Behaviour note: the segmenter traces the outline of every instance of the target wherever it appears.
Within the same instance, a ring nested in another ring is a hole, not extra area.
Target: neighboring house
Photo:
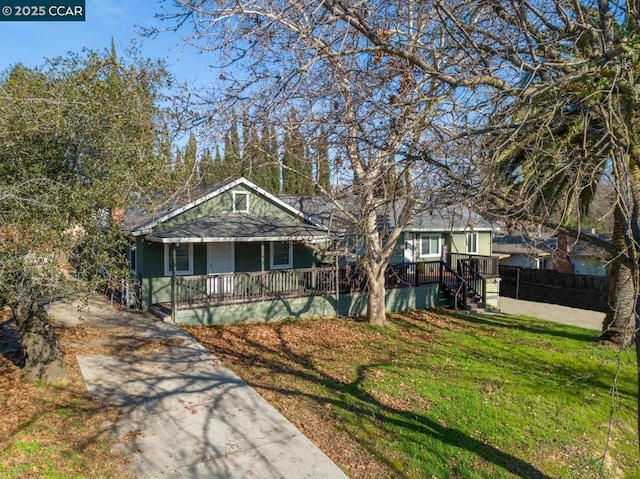
[[[556,238],[534,239],[524,235],[506,235],[493,237],[493,253],[498,256],[500,265],[524,268],[553,270],[553,254],[556,248]]]
[[[512,235],[498,236],[493,239],[493,253],[498,256],[500,265],[524,268],[548,270],[552,270],[563,273],[597,276],[607,276],[606,261],[601,250],[583,241],[577,241],[563,234],[558,234],[552,237],[534,238],[524,235]]]
[[[366,306],[366,293],[362,287],[362,276],[353,266],[323,257],[325,248],[348,244],[351,239],[341,217],[328,199],[319,197],[276,196],[242,178],[192,190],[187,194],[156,203],[165,205],[158,211],[142,203],[126,213],[121,224],[132,240],[128,250],[131,272],[138,285],[141,305],[161,314],[171,314],[174,320],[189,323],[231,322],[362,313]],[[390,290],[387,300],[388,308],[395,310],[446,305],[448,300],[441,278],[457,275],[439,262],[444,252],[449,265],[469,279],[469,290],[477,290],[484,301],[497,303],[497,262],[491,258],[491,225],[465,209],[450,209],[440,213],[419,212],[398,243],[387,279]],[[493,281],[476,276],[475,268],[482,268]],[[381,218],[381,227],[393,228],[393,219]],[[475,262],[466,261],[471,256]]]

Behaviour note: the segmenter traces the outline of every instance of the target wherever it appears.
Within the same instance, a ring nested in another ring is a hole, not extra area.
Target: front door
[[[223,273],[234,273],[234,243],[209,243],[207,254],[208,266],[207,270],[208,276],[207,285],[208,293],[212,294],[229,293],[233,292],[233,277],[230,275],[220,275]]]
[[[414,246],[414,235],[411,233],[405,233],[405,239],[404,258],[404,262],[408,263],[412,263],[415,261]]]

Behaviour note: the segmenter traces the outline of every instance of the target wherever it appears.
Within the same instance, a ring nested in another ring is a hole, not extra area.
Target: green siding
[[[144,261],[144,269],[141,273],[142,277],[149,277],[164,276],[164,246],[159,243],[152,243],[144,241],[143,243]]]
[[[293,269],[304,268],[309,268],[313,266],[318,260],[318,258],[314,252],[308,247],[301,243],[293,243]]]
[[[320,296],[315,297],[295,298],[273,301],[267,301],[248,303],[178,311],[176,317],[176,322],[187,324],[217,324],[279,321],[288,318],[299,318],[328,317],[335,316],[334,299]]]
[[[233,192],[239,192],[241,191],[249,193],[249,214],[260,216],[268,216],[293,219],[294,215],[290,212],[282,209],[282,207],[266,197],[254,191],[247,188],[243,185],[239,185],[228,191],[214,197],[178,215],[159,225],[159,228],[167,228],[200,218],[212,215],[230,214],[246,214],[244,213],[233,213]]]
[[[236,243],[235,248],[235,272],[249,272],[262,271],[262,261],[263,243],[259,242],[253,243]],[[264,247],[266,269],[268,269],[269,259],[269,246],[267,243]]]
[[[138,267],[137,276],[142,285],[142,301],[145,306],[159,302],[165,302],[170,301],[170,276],[165,276],[164,258],[164,245],[159,243],[150,243],[140,239],[138,250]],[[262,271],[262,253],[264,249],[264,270],[268,272],[270,264],[270,246],[268,242],[245,242],[235,244],[234,256],[235,260],[234,267],[236,272],[247,272]],[[316,254],[309,248],[301,243],[293,243],[293,268],[305,268],[312,267],[318,260]],[[195,243],[193,247],[193,275],[207,275],[207,243]]]
[[[480,231],[478,234],[478,248],[477,255],[492,256],[492,232],[488,231]],[[466,233],[454,233],[450,235],[450,239],[448,240],[449,252],[456,253],[466,254]]]
[[[452,233],[447,240],[448,247],[450,252],[455,253],[466,253],[466,237],[465,233]]]
[[[207,274],[207,269],[208,265],[207,260],[207,244],[200,243],[200,244],[197,243],[193,245],[193,275],[203,275]]]
[[[364,293],[339,297],[336,310],[336,298],[320,296],[285,299],[273,301],[266,301],[177,311],[176,321],[185,324],[214,324],[260,322],[267,322],[293,318],[331,317],[336,315],[351,316],[357,316],[366,314],[367,297]],[[443,307],[449,305],[447,298],[440,290],[438,285],[427,285],[416,288],[403,288],[388,290],[386,294],[387,311],[403,311],[415,309],[426,309]]]
[[[405,262],[404,253],[405,233],[403,232],[398,239],[396,243],[390,260],[390,264],[396,264]]]

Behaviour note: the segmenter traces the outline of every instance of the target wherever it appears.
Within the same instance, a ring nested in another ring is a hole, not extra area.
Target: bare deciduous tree
[[[465,81],[457,82],[449,72],[455,71],[465,53],[448,35],[436,11],[428,2],[402,1],[364,3],[336,1],[185,1],[173,1],[174,11],[162,14],[171,29],[189,26],[187,42],[211,54],[212,62],[217,62],[221,87],[203,100],[212,111],[226,111],[243,107],[257,124],[274,123],[280,132],[302,134],[311,145],[321,140],[330,153],[333,185],[331,189],[318,185],[320,192],[329,196],[336,210],[349,221],[364,247],[358,260],[368,279],[368,320],[375,324],[386,324],[384,273],[403,228],[421,206],[443,207],[466,198],[456,194],[449,179],[428,158],[435,158],[457,171],[468,166],[466,162],[456,163],[445,154],[457,111],[456,105],[464,101],[465,92],[456,92]],[[382,232],[379,218],[394,215],[396,228]],[[357,198],[357,212],[343,197]],[[291,106],[299,113],[292,123]]]

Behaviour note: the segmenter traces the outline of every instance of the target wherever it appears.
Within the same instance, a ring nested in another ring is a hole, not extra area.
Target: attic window
[[[249,213],[249,192],[235,191],[233,193],[233,212],[236,213],[240,212],[241,213]]]

